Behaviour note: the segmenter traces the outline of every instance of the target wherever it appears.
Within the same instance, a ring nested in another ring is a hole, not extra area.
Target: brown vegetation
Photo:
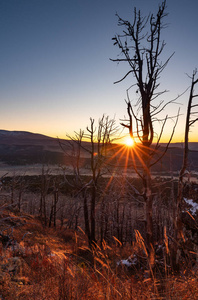
[[[123,209],[127,203],[123,204],[123,200],[116,202],[111,201],[111,210],[104,211],[104,219],[97,219],[97,224],[96,236],[99,242],[92,245],[92,249],[90,249],[87,237],[81,228],[84,228],[83,217],[79,212],[78,223],[81,227],[76,227],[75,217],[69,224],[67,219],[61,224],[61,214],[57,214],[57,221],[56,228],[47,226],[39,214],[35,216],[25,213],[25,209],[32,208],[24,205],[23,198],[21,204],[21,213],[16,203],[18,193],[15,189],[13,203],[3,205],[3,198],[1,198],[0,241],[1,260],[0,267],[0,294],[3,299],[106,299],[196,299],[198,295],[197,284],[198,280],[196,258],[197,254],[190,243],[191,239],[187,238],[191,230],[186,231],[185,236],[186,242],[180,245],[181,256],[180,261],[180,273],[174,273],[171,260],[170,220],[171,212],[168,208],[167,203],[163,205],[165,195],[171,195],[170,185],[168,181],[163,183],[164,191],[161,195],[161,204],[157,200],[154,216],[160,225],[155,231],[155,235],[159,242],[155,247],[155,268],[151,267],[148,257],[148,249],[142,236],[137,228],[142,229],[140,225],[144,217],[143,210],[140,205],[136,211],[134,205],[130,206],[131,217],[133,221],[131,224],[127,222],[129,206],[124,213]],[[101,239],[99,227],[106,224],[110,231],[104,233],[107,241]],[[47,221],[49,221],[51,202],[46,197]],[[185,193],[185,197],[190,196],[196,199],[196,192],[188,188]],[[64,197],[67,209],[72,205],[67,196],[68,190]],[[39,206],[39,200],[34,197],[35,207]],[[97,212],[99,218],[101,211],[100,202]],[[196,222],[190,216],[196,232]],[[12,189],[8,194],[11,200]],[[108,196],[105,200],[107,205],[109,200]],[[136,186],[141,182],[137,179]],[[0,195],[6,192],[4,188]],[[37,189],[37,198],[39,194],[39,189]],[[53,185],[53,179],[49,180]],[[111,196],[113,191],[111,185]],[[130,230],[132,235],[130,240]],[[158,207],[161,206],[162,212]],[[121,213],[116,215],[117,211]],[[113,228],[111,223],[113,220]],[[138,210],[139,214],[137,219]]]
[[[191,269],[185,265],[179,274],[173,275],[168,264],[168,256],[169,250],[168,245],[164,250],[163,264],[154,270],[151,277],[148,277],[148,269],[144,267],[149,263],[146,249],[141,235],[137,231],[136,240],[132,245],[127,244],[123,247],[119,240],[115,238],[113,243],[109,246],[107,243],[103,242],[101,248],[96,244],[92,251],[88,246],[86,237],[80,228],[76,233],[70,230],[63,230],[65,231],[44,228],[38,219],[32,216],[16,214],[3,210],[3,217],[12,219],[12,224],[18,225],[13,230],[10,245],[6,247],[1,244],[0,287],[0,294],[2,299],[96,299],[197,299],[198,295],[197,282],[198,284],[197,268]],[[139,265],[132,264],[130,267],[126,267],[122,261],[123,258],[133,259],[135,256],[139,258]],[[1,222],[1,229],[5,224]]]

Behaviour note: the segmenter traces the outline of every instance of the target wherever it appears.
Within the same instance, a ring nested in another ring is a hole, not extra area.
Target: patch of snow
[[[47,255],[50,257],[55,257],[57,255],[55,253],[51,253]]]
[[[127,259],[126,260],[122,260],[117,264],[120,265],[124,265],[128,267],[131,267],[132,263]]]
[[[135,254],[133,258],[129,257],[129,258],[124,260],[120,260],[117,264],[118,265],[125,265],[127,267],[131,267],[132,265],[136,265],[138,261],[136,255],[135,257]]]
[[[190,212],[192,215],[196,215],[195,214],[198,209],[198,203],[194,202],[193,199],[190,199],[184,198],[184,200],[188,205],[193,206],[190,208]]]

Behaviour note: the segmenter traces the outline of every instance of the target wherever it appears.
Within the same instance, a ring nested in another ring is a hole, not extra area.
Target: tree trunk
[[[52,201],[51,208],[49,220],[49,229],[51,227],[53,215],[54,208],[53,199]]]
[[[84,200],[83,206],[84,214],[85,228],[85,232],[88,237],[89,242],[89,244],[91,239],[90,234],[89,218],[88,208],[87,201],[86,191],[85,193],[84,191],[83,196],[83,202]]]
[[[54,212],[53,213],[54,217],[53,215],[54,226],[56,229],[56,217],[57,209],[58,195],[58,188],[55,188],[54,195]]]
[[[95,210],[96,194],[96,189],[94,183],[93,184],[92,190],[91,205],[91,211],[90,215],[91,219],[91,232],[90,237],[91,243],[94,242],[96,242],[95,235]]]
[[[148,248],[150,265],[153,266],[154,264],[154,252],[153,225],[153,196],[151,188],[151,184],[150,163],[150,148],[148,140],[148,134],[147,137],[145,141],[145,148],[143,157],[144,167],[143,181],[144,193],[144,198],[146,205],[146,243]]]

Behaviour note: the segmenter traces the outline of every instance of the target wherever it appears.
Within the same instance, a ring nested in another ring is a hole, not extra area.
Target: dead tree
[[[117,127],[115,125],[115,120],[104,116],[100,120],[99,118],[98,124],[95,125],[95,120],[90,117],[90,126],[87,126],[86,131],[79,130],[81,131],[79,133],[75,133],[74,137],[69,136],[70,140],[68,142],[72,148],[72,152],[73,156],[70,160],[72,162],[74,174],[74,181],[69,183],[77,189],[76,194],[81,194],[83,198],[83,205],[85,228],[85,233],[87,234],[90,247],[96,240],[96,203],[99,198],[98,191],[99,180],[105,171],[105,166],[108,160],[108,148],[111,143],[115,138],[115,135],[117,131]],[[87,162],[90,172],[90,176],[88,181],[82,176],[81,171],[83,156],[83,151],[88,157]],[[65,149],[64,144],[60,144],[63,150]],[[82,140],[88,141],[90,143],[86,143]],[[68,155],[68,151],[64,151],[67,155]]]
[[[107,160],[108,148],[113,139],[113,137],[117,130],[115,126],[115,119],[109,119],[108,115],[106,119],[103,114],[103,116],[98,122],[97,128],[95,128],[94,123],[94,119],[90,118],[90,127],[87,127],[88,134],[84,136],[89,139],[91,143],[91,150],[86,149],[90,155],[91,160],[90,161],[91,171],[92,175],[91,194],[90,217],[90,238],[92,242],[96,240],[95,235],[95,228],[96,224],[95,213],[96,202],[97,198],[98,182],[101,176]]]
[[[51,209],[49,219],[49,227],[51,227],[52,221],[53,219],[53,224],[55,229],[56,227],[56,221],[57,209],[57,205],[59,198],[59,185],[60,185],[57,180],[56,177],[53,181],[53,193],[52,191],[53,197],[51,207]]]
[[[114,83],[118,83],[122,81],[131,74],[135,79],[136,83],[129,87],[135,89],[138,100],[136,105],[132,106],[129,94],[129,88],[127,91],[127,111],[129,119],[128,124],[122,123],[124,127],[128,128],[131,138],[140,141],[134,149],[140,158],[142,165],[140,171],[134,163],[135,170],[142,180],[143,186],[143,197],[146,204],[146,220],[147,242],[149,248],[152,249],[153,239],[153,231],[152,210],[153,198],[151,186],[151,174],[150,170],[152,165],[158,162],[163,156],[167,150],[173,136],[178,116],[176,116],[176,120],[171,135],[164,152],[160,154],[158,158],[153,156],[159,149],[159,145],[164,129],[165,125],[170,118],[167,116],[160,120],[159,116],[168,104],[175,102],[176,99],[166,102],[158,100],[160,96],[164,94],[167,90],[158,91],[160,75],[164,70],[173,54],[164,62],[161,61],[161,55],[165,47],[165,43],[161,37],[162,30],[165,26],[162,20],[168,15],[165,11],[166,7],[166,0],[159,6],[156,16],[151,14],[146,18],[141,16],[141,12],[134,9],[134,17],[133,24],[117,15],[118,19],[118,26],[124,28],[122,34],[118,35],[113,38],[114,44],[120,49],[122,57],[110,60],[119,63],[127,63],[129,67],[129,71],[119,80]],[[159,133],[157,134],[154,129],[154,122],[158,122],[161,124]],[[157,142],[155,147],[151,148],[155,135],[157,136]]]
[[[72,180],[67,178],[66,173],[67,167],[64,167],[64,180],[67,185],[71,187],[74,192],[74,197],[81,195],[83,199],[83,210],[85,226],[85,232],[87,236],[89,241],[90,241],[90,235],[89,216],[88,201],[87,190],[89,185],[89,181],[88,183],[82,178],[81,173],[82,150],[82,147],[84,135],[84,131],[80,129],[79,132],[75,132],[74,136],[67,135],[68,140],[64,143],[63,141],[59,141],[59,144],[64,153],[67,158],[70,165],[72,166],[73,178]],[[80,210],[78,209],[74,209],[74,211],[72,214],[72,220],[76,212]]]
[[[42,221],[44,221],[44,225],[47,226],[47,215],[46,200],[49,187],[50,182],[49,173],[49,169],[47,169],[45,170],[44,164],[42,167],[41,181],[40,192],[40,197],[39,214],[40,216]]]
[[[182,231],[181,225],[180,210],[183,197],[183,188],[184,184],[183,180],[185,175],[186,170],[188,166],[188,160],[189,148],[188,144],[189,140],[189,135],[191,127],[198,121],[198,117],[195,117],[198,113],[196,110],[198,108],[198,104],[193,104],[193,99],[197,97],[198,97],[198,94],[194,94],[194,90],[195,86],[198,82],[198,78],[196,78],[197,72],[196,68],[193,72],[191,79],[191,84],[189,97],[186,116],[185,130],[184,147],[183,158],[183,162],[182,167],[179,174],[178,186],[178,190],[176,206],[175,215],[175,238],[176,240],[180,238],[181,236],[181,229]]]
[[[11,183],[11,204],[14,204],[16,200],[17,196],[18,198],[18,204],[17,204],[19,211],[21,210],[22,202],[22,196],[26,187],[25,184],[24,178],[19,176],[15,176],[15,174],[12,178]]]

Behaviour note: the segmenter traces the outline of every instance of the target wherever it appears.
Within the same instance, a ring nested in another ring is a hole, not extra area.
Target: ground
[[[144,263],[146,264],[146,257],[139,239],[132,245],[125,245],[124,248],[116,238],[114,244],[108,246],[104,241],[102,245],[96,245],[92,251],[88,248],[86,237],[80,228],[76,233],[72,230],[58,228],[54,229],[44,228],[38,217],[33,216],[1,208],[1,238],[0,249],[1,253],[0,276],[0,295],[1,299],[91,299],[198,299],[198,281],[197,264],[191,269],[184,269],[178,274],[173,275],[169,270],[168,265],[164,265],[164,271],[156,270],[151,275],[148,270],[122,264],[121,260],[125,260],[132,256],[138,248],[145,257]]]

